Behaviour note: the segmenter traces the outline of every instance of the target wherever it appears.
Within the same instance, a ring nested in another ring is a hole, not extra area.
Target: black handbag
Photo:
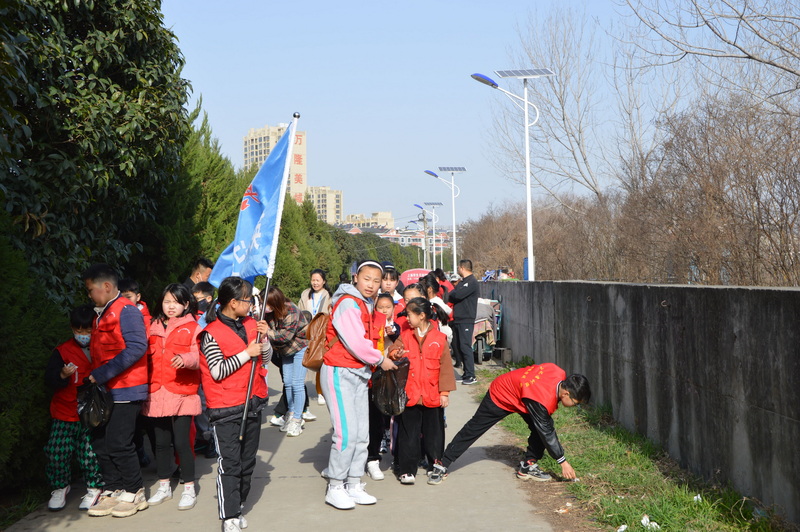
[[[107,423],[110,418],[114,404],[112,396],[109,390],[103,385],[89,381],[87,377],[77,390],[78,416],[84,427],[88,429],[93,429],[101,426]]]
[[[382,414],[389,416],[402,414],[405,408],[408,399],[405,388],[408,377],[409,367],[409,360],[405,357],[395,362],[399,369],[386,371],[379,367],[373,374],[371,379],[372,383],[370,391],[370,397]]]

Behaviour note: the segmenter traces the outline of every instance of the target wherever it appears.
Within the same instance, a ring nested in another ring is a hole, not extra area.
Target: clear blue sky
[[[498,204],[506,200],[524,200],[524,188],[505,179],[489,162],[488,145],[493,127],[492,108],[504,96],[470,79],[473,71],[493,75],[492,71],[511,67],[510,58],[519,41],[516,28],[526,24],[532,0],[445,0],[392,2],[256,1],[163,0],[164,23],[175,33],[187,62],[183,74],[193,85],[192,107],[199,95],[224,152],[238,168],[243,164],[242,139],[249,129],[290,121],[294,111],[302,113],[298,127],[308,133],[308,183],[313,186],[326,185],[344,192],[344,214],[391,211],[400,228],[419,213],[412,204],[441,200],[441,223],[450,226],[451,213],[450,189],[422,172],[440,166],[467,166],[468,173],[455,176],[462,192],[456,200],[457,223],[479,218],[490,202]],[[591,4],[592,11],[612,6],[608,0]],[[562,0],[562,4],[582,6],[579,0]],[[537,2],[540,10],[554,2]]]

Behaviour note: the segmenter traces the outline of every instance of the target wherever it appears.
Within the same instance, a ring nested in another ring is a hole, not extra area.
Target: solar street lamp
[[[437,246],[436,239],[436,225],[437,217],[435,213],[435,207],[444,205],[440,202],[425,202],[425,206],[430,206],[432,211],[432,238],[433,244],[432,263],[433,265],[432,270],[436,270],[436,250]]]
[[[465,167],[452,166],[450,167],[437,167],[440,172],[451,172],[451,179],[449,183],[430,170],[426,170],[425,173],[434,177],[450,187],[451,191],[452,211],[452,231],[453,235],[452,240],[453,266],[453,273],[456,273],[458,265],[457,258],[457,233],[455,211],[455,199],[460,193],[460,189],[454,182],[454,177],[455,173],[462,173],[467,171]]]
[[[525,160],[525,171],[527,214],[526,220],[527,230],[527,248],[528,266],[526,280],[535,280],[535,259],[533,251],[532,216],[532,208],[530,174],[530,142],[529,135],[530,127],[537,123],[539,116],[539,109],[532,103],[528,101],[528,79],[555,76],[554,72],[545,68],[539,69],[517,70],[503,70],[494,72],[501,78],[523,79],[523,98],[499,87],[495,81],[487,76],[477,73],[470,75],[473,79],[494,89],[500,90],[514,102],[517,107],[523,108],[524,116]],[[535,110],[536,114],[533,122],[529,122],[529,106]],[[521,100],[523,105],[518,104]]]

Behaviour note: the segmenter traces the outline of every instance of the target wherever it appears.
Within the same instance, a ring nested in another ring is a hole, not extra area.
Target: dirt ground
[[[538,508],[537,513],[543,516],[557,532],[583,532],[609,530],[609,528],[600,526],[593,521],[585,504],[578,501],[567,492],[565,483],[555,481],[543,482],[531,480],[521,481],[526,487],[531,503]],[[508,434],[506,445],[497,445],[486,450],[489,455],[493,458],[508,464],[511,468],[517,468],[521,454],[518,437]]]

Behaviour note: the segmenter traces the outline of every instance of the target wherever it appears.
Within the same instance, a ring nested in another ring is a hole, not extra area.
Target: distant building
[[[393,227],[394,221],[391,212],[387,211],[381,212],[373,212],[369,218],[362,214],[347,215],[345,219],[345,225],[350,225],[361,228],[382,228],[389,229]]]
[[[250,129],[247,135],[243,138],[244,150],[244,167],[248,168],[255,165],[260,167],[290,124],[282,123],[275,126],[268,126],[258,129]],[[307,190],[306,132],[296,130],[295,134],[292,159],[288,181],[288,191],[291,197],[299,204],[304,201]]]
[[[326,186],[318,186],[314,187],[308,187],[307,192],[309,199],[312,203],[316,211],[318,219],[332,225],[337,225],[342,223],[343,202],[343,196],[342,191],[337,190],[333,190]]]

